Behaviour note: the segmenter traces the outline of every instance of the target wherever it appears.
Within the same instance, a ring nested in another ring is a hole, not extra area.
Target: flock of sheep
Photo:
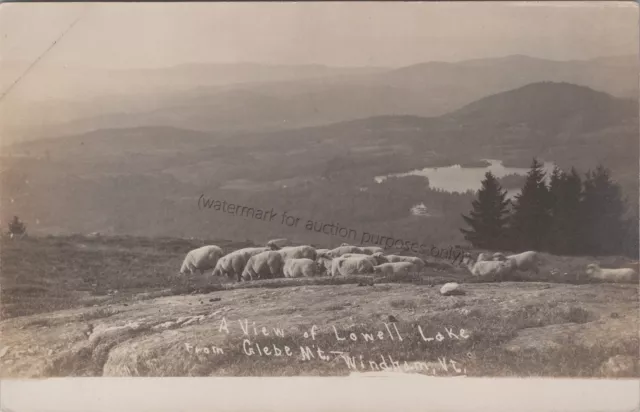
[[[394,255],[385,255],[381,247],[369,247],[344,244],[333,249],[317,249],[307,245],[289,247],[286,238],[268,241],[265,247],[255,247],[239,249],[225,255],[221,247],[213,245],[204,246],[190,251],[185,258],[180,270],[180,274],[202,272],[213,269],[212,276],[226,276],[239,282],[259,279],[349,275],[366,274],[406,274],[420,271],[427,266],[426,262],[418,257]],[[499,252],[492,254],[480,253],[474,260],[470,253],[465,253],[463,263],[474,277],[490,280],[505,280],[516,271],[528,271],[539,272],[540,254],[534,251],[527,251],[522,253],[506,256]],[[637,276],[636,271],[630,268],[612,269],[600,268],[598,264],[589,264],[585,272],[589,277],[608,282],[632,282]]]
[[[473,276],[498,280],[502,280],[506,279],[516,271],[532,271],[539,274],[540,254],[534,251],[528,251],[518,254],[506,256],[499,251],[490,256],[486,253],[480,253],[474,261],[469,253],[465,253],[463,262]]]
[[[528,251],[519,254],[507,256],[499,252],[494,253],[491,257],[488,253],[480,253],[475,261],[472,261],[469,253],[466,253],[464,262],[469,269],[472,275],[483,277],[491,277],[497,280],[506,279],[510,275],[517,270],[524,271],[532,271],[539,274],[540,254],[534,251]],[[638,274],[633,268],[602,268],[596,263],[592,263],[586,266],[585,274],[591,279],[614,283],[626,283],[637,282],[638,278]]]
[[[206,270],[213,269],[212,276],[225,276],[241,281],[285,277],[308,277],[329,275],[333,276],[354,274],[393,273],[407,273],[421,270],[427,265],[422,259],[414,257],[383,254],[383,249],[379,247],[363,247],[344,244],[334,249],[316,249],[309,245],[295,246],[281,246],[283,239],[269,241],[265,247],[256,247],[239,249],[225,255],[220,247],[213,245],[204,246],[189,252],[183,262],[180,273],[202,273]]]

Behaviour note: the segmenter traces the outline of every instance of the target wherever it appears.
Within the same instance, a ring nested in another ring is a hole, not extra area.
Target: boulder
[[[443,285],[440,290],[440,293],[445,296],[459,295],[463,295],[465,294],[464,290],[462,290],[459,284],[455,282],[451,282]]]

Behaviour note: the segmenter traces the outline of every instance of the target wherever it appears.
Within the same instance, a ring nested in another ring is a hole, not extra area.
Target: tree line
[[[626,216],[627,208],[620,186],[611,179],[609,170],[600,165],[594,170],[590,170],[582,177],[573,167],[568,173],[555,166],[548,183],[541,162],[534,158],[521,191],[512,201],[507,198],[507,190],[503,189],[498,180],[491,172],[487,172],[468,216],[461,215],[469,228],[460,229],[466,240],[477,248],[515,251],[532,250],[543,251],[560,255],[616,255],[621,254],[638,258],[638,211]]]

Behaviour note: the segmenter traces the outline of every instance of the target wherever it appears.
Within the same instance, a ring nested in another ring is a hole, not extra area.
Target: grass
[[[203,245],[205,241],[158,238],[154,239],[127,237],[90,238],[75,235],[62,237],[29,237],[16,242],[2,238],[0,261],[2,289],[0,293],[2,318],[28,315],[103,303],[105,297],[110,302],[128,301],[138,293],[153,292],[174,288],[176,293],[187,292],[185,284],[189,279],[176,276],[185,254],[191,249]],[[228,251],[246,246],[245,242],[219,242]]]
[[[2,238],[0,246],[1,319],[98,304],[124,302],[173,295],[199,294],[243,288],[276,288],[311,285],[324,285],[400,283],[410,283],[418,285],[435,285],[453,281],[467,283],[482,282],[470,277],[464,267],[454,266],[443,260],[432,259],[423,272],[372,277],[366,276],[327,277],[287,279],[283,278],[236,283],[204,276],[186,276],[177,274],[185,254],[192,249],[208,243],[219,244],[226,252],[253,245],[249,242],[214,241],[124,236],[91,238],[79,235],[62,236],[30,237],[17,241]],[[600,261],[603,267],[622,267],[628,259],[617,257],[595,258],[554,256],[543,254],[545,262],[539,274],[517,272],[510,280],[524,282],[554,282],[576,284],[589,282],[584,276],[580,276],[587,264],[595,260]]]
[[[13,324],[22,325],[15,339],[32,332],[32,339],[45,342],[46,336],[63,335],[69,339],[38,376],[94,376],[104,374],[135,376],[241,376],[344,375],[350,371],[341,357],[321,360],[316,349],[344,351],[379,363],[380,355],[404,362],[438,362],[439,358],[453,359],[465,368],[468,376],[600,376],[600,366],[613,355],[637,356],[639,338],[617,335],[618,328],[610,335],[567,335],[565,345],[546,346],[546,327],[585,327],[588,334],[597,322],[614,322],[637,328],[637,314],[628,308],[637,305],[637,285],[584,285],[585,279],[577,275],[593,258],[545,255],[540,274],[525,273],[504,283],[486,284],[473,280],[463,268],[430,264],[423,272],[404,275],[325,277],[289,279],[281,278],[238,283],[213,281],[207,276],[176,276],[185,252],[206,242],[197,240],[133,238],[87,238],[72,236],[3,241],[1,252],[1,304],[3,320],[2,327],[4,336],[12,337]],[[289,347],[296,355],[289,357],[246,356],[242,351],[243,335],[219,336],[218,321],[225,314],[235,319],[246,317],[262,325],[281,325],[288,330],[309,330],[315,324],[322,328],[312,342],[301,333],[287,333],[284,338],[250,336],[251,345]],[[147,323],[140,330],[108,336],[89,347],[86,338],[95,325],[120,326],[134,319],[153,319],[158,324],[222,311],[219,317],[175,327],[167,335],[156,331]],[[340,335],[374,333],[393,320],[404,337],[402,344],[387,339],[364,342],[337,341],[330,325],[335,325]],[[459,341],[425,342],[416,326],[420,325],[425,336],[445,334],[444,327],[469,330],[470,339]],[[441,297],[438,286],[450,281],[460,282],[469,293],[455,297]],[[198,346],[217,345],[225,355],[187,354],[185,342]],[[526,331],[536,332],[529,339],[536,345],[514,352],[507,345]],[[316,355],[311,359],[301,360],[301,348],[311,344]],[[229,251],[249,244],[215,241]],[[619,258],[600,259],[603,266],[620,264]],[[452,374],[430,366],[427,374]],[[82,325],[80,334],[68,331],[69,325]],[[135,343],[135,355],[127,351],[128,342]],[[637,365],[626,375],[639,376]]]
[[[397,299],[399,300],[394,300],[390,302],[392,308],[397,308],[395,309],[404,308],[411,308],[415,309],[419,306],[419,302],[418,302],[414,300],[401,299]]]

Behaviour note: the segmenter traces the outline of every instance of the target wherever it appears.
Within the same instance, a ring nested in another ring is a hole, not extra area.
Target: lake
[[[403,173],[399,173],[382,176],[377,176],[373,179],[378,183],[380,183],[389,177],[423,176],[428,178],[430,187],[436,189],[441,189],[450,192],[457,192],[462,193],[468,190],[476,191],[481,188],[481,182],[484,178],[485,172],[490,171],[498,178],[511,174],[526,175],[530,169],[526,168],[504,167],[501,160],[489,159],[483,159],[491,164],[485,167],[463,167],[459,165],[455,165],[443,167],[438,167],[426,168]],[[547,183],[555,165],[553,162],[544,162],[543,167],[547,175]],[[521,190],[519,189],[507,190],[508,197],[513,197]]]

